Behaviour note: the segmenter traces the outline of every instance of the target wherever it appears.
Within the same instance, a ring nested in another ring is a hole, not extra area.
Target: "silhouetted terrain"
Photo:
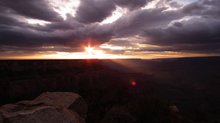
[[[119,109],[125,109],[138,118],[138,123],[142,123],[145,120],[155,123],[161,123],[160,121],[154,119],[163,119],[163,122],[176,122],[166,108],[170,106],[177,106],[179,111],[185,117],[180,122],[213,123],[220,122],[220,57],[208,57],[206,58],[192,58],[170,59],[142,60],[137,59],[125,60],[4,60],[0,61],[0,104],[12,103],[21,100],[28,99],[32,99],[46,91],[64,91],[75,92],[81,95],[86,101],[89,107],[88,113],[86,121],[89,123],[104,122],[106,117],[107,112],[112,111],[120,112]],[[162,114],[168,114],[166,116]]]

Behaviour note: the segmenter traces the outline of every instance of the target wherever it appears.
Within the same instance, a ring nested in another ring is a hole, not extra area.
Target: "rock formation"
[[[131,115],[128,111],[125,111],[123,107],[112,107],[110,110],[110,112],[109,110],[101,121],[101,123],[135,123],[136,121],[135,117]]]
[[[33,100],[27,101],[21,101],[17,103],[4,105],[0,108],[0,123],[85,123],[85,121],[87,110],[87,105],[83,98],[77,94],[69,92],[47,92],[42,94],[38,97]]]

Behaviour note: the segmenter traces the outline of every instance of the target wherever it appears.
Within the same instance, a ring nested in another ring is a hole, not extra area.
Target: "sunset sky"
[[[186,57],[207,56],[220,56],[220,0],[0,0],[0,59],[60,59],[107,58],[140,58],[144,59],[161,58]]]

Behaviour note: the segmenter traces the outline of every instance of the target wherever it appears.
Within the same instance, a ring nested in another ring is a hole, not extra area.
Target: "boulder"
[[[87,105],[83,98],[77,94],[69,92],[47,92],[40,95],[40,96],[33,100],[29,101],[22,101],[14,104],[10,104],[4,105],[0,108],[0,117],[0,123],[53,123],[83,123],[85,122],[84,118],[86,117],[87,109]]]
[[[173,105],[169,106],[169,107],[171,111],[171,112],[178,113],[179,113],[179,110],[177,106],[176,105]]]
[[[116,107],[112,107],[107,113],[101,121],[101,123],[135,123],[136,121],[136,120],[130,113],[123,109],[125,108],[121,107],[118,107],[114,106]]]

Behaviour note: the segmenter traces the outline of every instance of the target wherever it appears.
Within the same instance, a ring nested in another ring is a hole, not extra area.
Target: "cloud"
[[[0,5],[5,7],[6,8],[7,8],[9,14],[19,14],[28,17],[36,19],[40,19],[50,21],[57,21],[61,20],[61,17],[55,12],[52,9],[45,0],[28,0],[16,1],[16,2],[13,0],[1,0]]]
[[[9,53],[9,51],[35,51],[73,51],[70,49],[76,49],[81,43],[87,39],[92,39],[100,42],[100,43],[111,43],[115,46],[135,47],[134,49],[136,52],[141,51],[176,51],[180,52],[184,51],[209,52],[219,52],[220,42],[220,23],[219,19],[220,7],[220,0],[199,0],[195,2],[184,5],[182,5],[172,0],[81,0],[78,8],[73,9],[77,11],[74,15],[66,14],[64,20],[53,8],[49,3],[48,0],[23,0],[19,2],[15,2],[11,0],[2,0],[0,3],[0,50]],[[105,24],[101,24],[101,22],[112,15],[117,6],[124,8],[129,11],[128,12],[112,23]],[[142,41],[133,40],[131,37],[135,37],[136,36],[140,36]],[[149,8],[147,8],[152,2],[156,3]],[[38,21],[38,23],[31,23],[27,21]],[[47,22],[41,25],[41,21]],[[124,39],[116,41],[113,39]],[[54,48],[44,48],[54,46]]]
[[[217,19],[211,19],[200,17],[191,17],[193,18],[183,21],[177,22],[173,22],[172,24],[165,28],[158,28],[148,29],[144,31],[143,35],[146,37],[147,43],[162,46],[170,46],[175,47],[176,50],[197,50],[195,51],[202,50],[216,50],[220,49],[220,41],[219,43],[220,37],[220,21]]]
[[[167,50],[181,51],[210,52],[220,52],[220,25],[219,16],[220,11],[219,4],[220,6],[220,1],[216,0],[200,0],[195,2],[194,2],[183,7],[181,10],[184,16],[180,19],[174,20],[169,23],[166,28],[155,28],[147,29],[142,33],[146,38],[147,43],[166,47],[168,46],[172,48],[167,48]]]
[[[115,4],[119,6],[127,8],[131,10],[137,9],[144,6],[149,2],[153,0],[114,0]]]
[[[111,15],[111,13],[115,8],[114,2],[111,0],[82,0],[79,7],[77,11],[76,17],[80,22],[89,23],[96,22],[100,22],[106,18],[107,17]]]
[[[197,1],[184,7],[183,10],[184,13],[192,15],[200,15],[204,17],[211,18],[209,17],[219,18],[220,16],[220,10],[219,5],[220,7],[220,1],[218,0],[200,0],[198,1]]]
[[[112,13],[116,8],[116,6],[120,6],[126,8],[127,8],[130,10],[134,10],[139,8],[143,6],[153,0],[81,0],[81,3],[77,11],[77,13],[76,17],[80,22],[87,23],[101,22],[102,21],[111,15]]]
[[[151,9],[143,10],[139,9],[129,13],[128,15],[121,18],[116,22],[114,26],[115,28],[115,35],[120,36],[127,36],[139,34],[143,29],[157,27],[161,27],[165,26],[171,21],[175,19],[177,19],[181,17],[181,13],[178,12],[180,11],[166,11],[164,12],[165,9],[163,8],[154,8],[156,9]]]

